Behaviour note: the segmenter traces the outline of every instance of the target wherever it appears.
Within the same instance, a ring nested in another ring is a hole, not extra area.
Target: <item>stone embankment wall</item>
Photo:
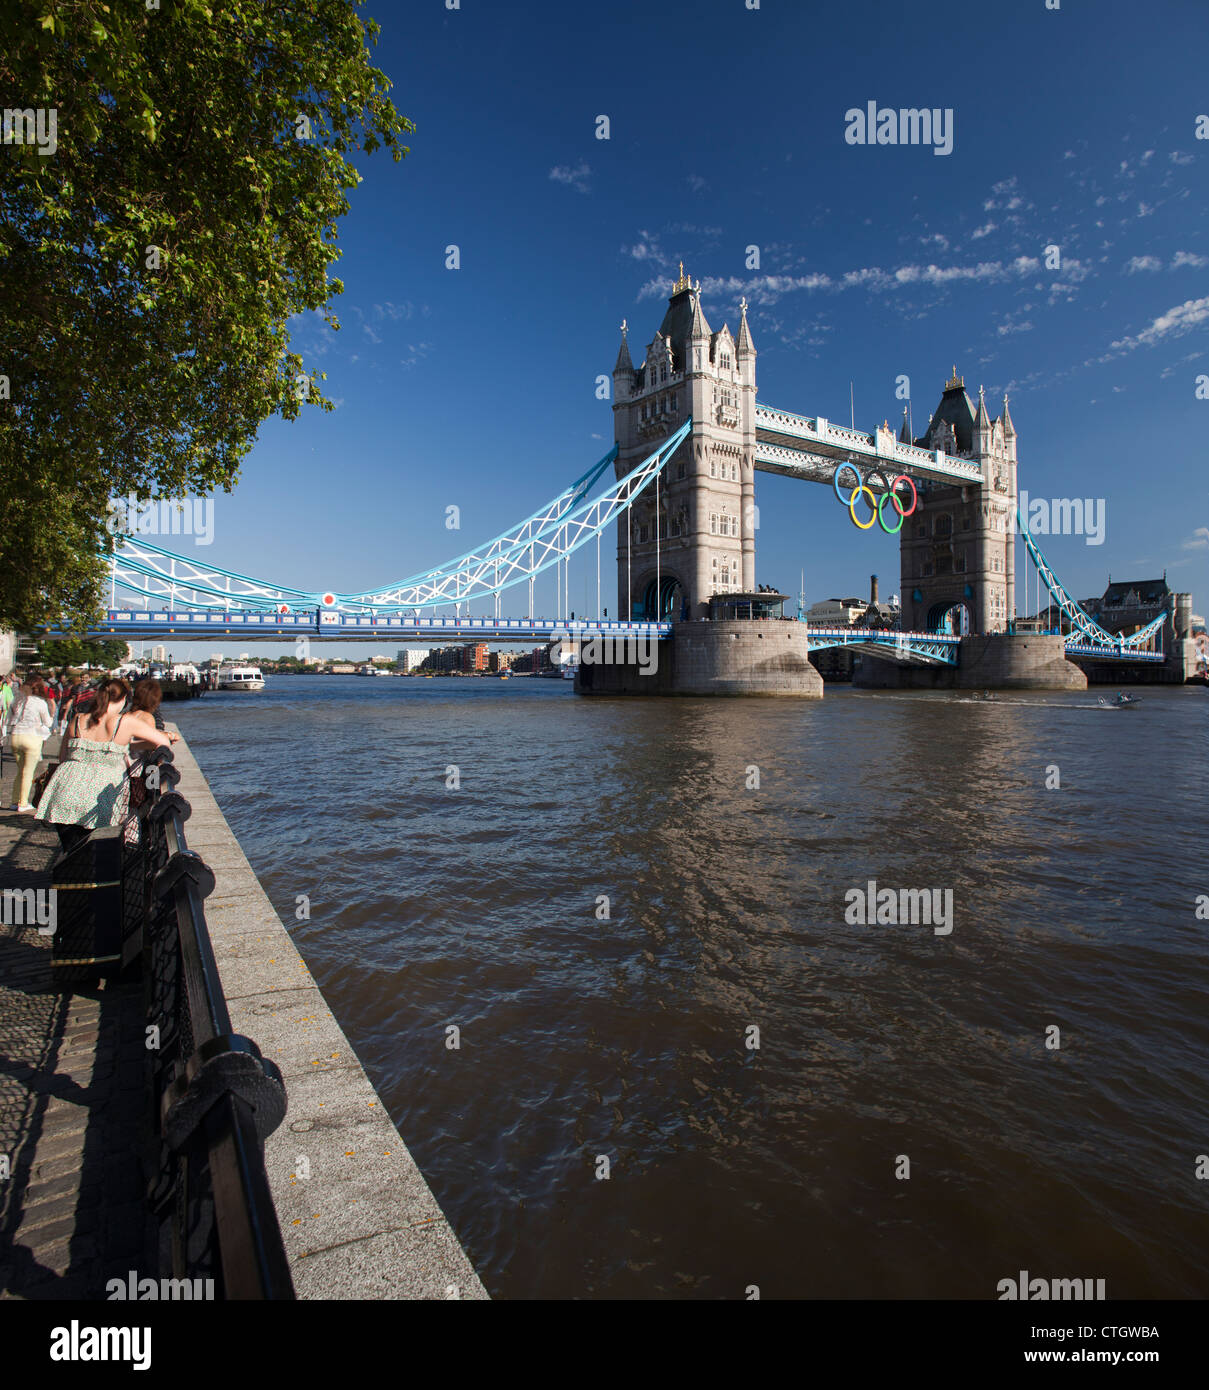
[[[436,1200],[222,814],[193,755],[183,740],[174,747],[175,762],[182,775],[179,789],[193,809],[185,828],[188,847],[201,855],[216,876],[216,888],[205,904],[206,919],[234,1030],[251,1038],[281,1068],[288,1091],[288,1112],[266,1144],[266,1170],[299,1299],[482,1299],[488,1296]]]
[[[914,689],[1086,690],[1088,678],[1067,658],[1061,636],[1039,635],[1011,636],[995,635],[965,637],[961,643],[958,667],[921,667],[900,665],[862,654],[857,658],[853,684],[862,688]]]

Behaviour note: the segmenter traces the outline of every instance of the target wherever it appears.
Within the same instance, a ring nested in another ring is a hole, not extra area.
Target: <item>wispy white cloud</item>
[[[382,303],[375,303],[373,307],[376,320],[380,321],[386,318],[396,321],[403,319],[410,319],[414,312],[414,307],[409,300],[398,306],[389,300]]]
[[[967,266],[943,266],[935,264],[907,264],[888,271],[876,266],[851,270],[836,278],[820,271],[802,275],[765,274],[748,277],[712,277],[702,280],[702,294],[717,296],[746,295],[752,302],[765,306],[773,305],[784,295],[799,292],[831,291],[838,292],[857,287],[883,293],[914,286],[940,288],[961,283],[1006,283],[1036,274],[1041,266],[1037,257],[1021,256],[1010,262],[986,261]],[[666,295],[669,288],[667,276],[649,279],[638,292],[639,301]],[[1090,273],[1089,267],[1076,259],[1063,265],[1063,275],[1077,281]]]
[[[400,365],[406,370],[416,365],[430,353],[433,344],[425,342],[415,344],[407,344],[408,357],[400,359]]]
[[[1034,326],[1031,321],[1027,320],[1019,323],[1005,323],[998,326],[997,333],[1000,336],[1006,336],[1025,332],[1032,331]]]
[[[686,176],[685,182],[693,192],[701,192],[709,186],[707,180],[694,172]]]
[[[1174,270],[1185,267],[1202,268],[1209,264],[1209,257],[1183,251],[1178,251],[1173,258],[1170,268]]]
[[[993,221],[988,221],[980,227],[975,229],[971,234],[971,240],[981,239],[994,232],[997,228],[997,224]]]
[[[1140,272],[1156,272],[1162,270],[1162,261],[1153,255],[1133,256],[1126,265],[1125,269],[1127,274],[1134,274]]]
[[[1195,528],[1191,538],[1183,542],[1182,548],[1186,550],[1194,550],[1209,549],[1209,526]]]
[[[651,261],[661,263],[665,261],[664,255],[659,246],[657,238],[645,231],[639,231],[638,240],[631,246],[622,246],[622,252],[636,260],[643,261]]]
[[[1169,156],[1170,162],[1178,166],[1184,166],[1194,163],[1194,158],[1192,155],[1178,151],[1172,151]]]
[[[1209,321],[1209,296],[1198,300],[1189,300],[1168,310],[1154,319],[1150,326],[1138,334],[1114,341],[1111,346],[1114,350],[1129,351],[1141,346],[1150,346],[1167,338],[1179,336]]]
[[[549,180],[569,186],[586,195],[590,190],[589,180],[591,172],[590,167],[585,161],[581,160],[578,165],[573,168],[569,166],[556,166],[549,171]]]

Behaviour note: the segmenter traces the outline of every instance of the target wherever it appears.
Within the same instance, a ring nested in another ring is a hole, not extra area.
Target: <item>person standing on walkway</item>
[[[61,762],[49,784],[36,813],[38,820],[55,826],[64,849],[70,850],[94,829],[120,824],[128,806],[127,753],[133,739],[152,746],[170,745],[169,736],[156,730],[150,723],[124,717],[131,690],[126,680],[111,678],[100,687],[90,712],[74,714],[66,736],[66,760]]]
[[[9,713],[13,700],[13,683],[16,678],[14,674],[0,678],[0,729],[6,725]]]
[[[33,812],[35,808],[29,801],[37,766],[41,759],[43,744],[52,731],[53,716],[46,689],[40,679],[34,677],[21,686],[19,694],[13,702],[6,724],[16,765],[13,809],[22,813]]]

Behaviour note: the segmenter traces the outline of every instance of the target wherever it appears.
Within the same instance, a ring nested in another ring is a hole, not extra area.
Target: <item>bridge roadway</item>
[[[589,618],[578,619],[461,617],[448,618],[353,614],[324,608],[282,613],[268,610],[163,610],[109,609],[105,620],[88,631],[88,637],[145,640],[160,638],[209,641],[237,638],[249,642],[286,640],[347,641],[454,642],[483,641],[545,644],[558,640],[666,641],[672,638],[674,624]],[[944,633],[840,628],[808,625],[810,651],[842,646],[901,663],[957,665],[960,637]],[[1164,653],[1067,643],[1068,653],[1100,659],[1163,663]],[[51,639],[78,635],[51,628],[44,634]]]
[[[282,613],[266,609],[244,610],[165,610],[109,609],[104,620],[89,630],[88,637],[144,640],[161,637],[209,641],[236,636],[251,641],[281,641],[304,636],[311,640],[416,641],[488,640],[501,642],[546,643],[563,637],[668,640],[672,634],[672,623],[582,619],[460,617],[452,618],[357,614],[322,608]],[[67,638],[73,634],[50,628],[45,635],[51,638]]]
[[[615,642],[670,640],[674,624],[597,619],[435,618],[353,614],[324,609],[282,613],[262,610],[110,610],[89,636],[145,640],[160,638],[203,640],[235,638],[245,641],[279,641],[302,637],[308,640],[431,642],[484,641],[544,644],[563,639],[589,641],[598,637]],[[809,628],[810,650],[847,646],[902,661],[955,664],[959,638],[945,634],[817,627]],[[53,630],[48,636],[68,636]]]

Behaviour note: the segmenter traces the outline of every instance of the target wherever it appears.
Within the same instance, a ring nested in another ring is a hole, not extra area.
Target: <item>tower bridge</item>
[[[1159,646],[1165,631],[1177,636],[1167,612],[1129,636],[1107,631],[1066,590],[1028,532],[1017,506],[1017,435],[1005,396],[1001,414],[992,419],[981,388],[975,406],[955,368],[921,437],[912,438],[905,415],[897,433],[886,423],[869,433],[757,401],[756,356],[744,300],[737,332],[709,327],[699,289],[681,268],[661,324],[635,366],[625,322],[613,375],[615,443],[608,453],[550,501],[494,538],[444,563],[368,591],[303,590],[234,573],[126,534],[109,557],[111,598],[107,614],[89,635],[243,639],[543,641],[633,637],[655,642],[663,654],[659,681],[639,680],[633,668],[581,669],[576,688],[586,693],[749,693],[819,695],[823,689],[809,653],[838,645],[856,649],[884,683],[909,675],[976,686],[1085,687],[1085,675],[1068,659],[1160,665],[1169,659]],[[759,604],[725,604],[725,595],[757,595],[755,473],[773,473],[832,486],[857,526],[900,536],[902,630],[882,632],[813,628],[803,622],[718,617],[727,611],[754,613]],[[1015,534],[1020,529],[1030,563],[1061,614],[1060,631],[1015,633]],[[596,616],[571,611],[570,566],[574,557],[596,563]],[[602,540],[615,525],[617,602],[610,622],[602,572]],[[543,573],[557,580],[553,615],[535,615],[533,583]],[[505,616],[503,594],[527,586],[528,616]],[[48,628],[46,636],[80,635]]]

